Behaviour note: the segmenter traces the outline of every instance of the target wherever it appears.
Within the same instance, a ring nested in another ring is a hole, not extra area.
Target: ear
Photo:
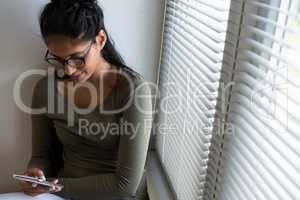
[[[97,46],[100,50],[101,51],[104,47],[107,41],[107,36],[105,32],[103,31],[105,30],[101,30],[96,37]]]

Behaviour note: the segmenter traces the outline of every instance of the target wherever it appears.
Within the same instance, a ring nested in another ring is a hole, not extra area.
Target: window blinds
[[[292,200],[300,199],[300,92],[300,64],[299,60],[300,50],[300,31],[299,0],[231,0],[230,13],[222,71],[221,80],[227,84],[233,82],[232,86],[228,92],[224,101],[220,101],[226,108],[223,114],[227,125],[231,124],[234,128],[234,133],[213,137],[205,192],[205,199],[250,200]]]
[[[220,82],[220,78],[229,10],[229,5],[227,1],[221,0],[167,0],[164,31],[162,55],[160,70],[159,84],[160,92],[158,100],[158,114],[156,120],[157,125],[154,130],[157,135],[156,140],[158,155],[176,196],[180,200],[195,200],[202,199],[207,167],[207,162],[214,118],[216,111],[216,106],[218,90]]]

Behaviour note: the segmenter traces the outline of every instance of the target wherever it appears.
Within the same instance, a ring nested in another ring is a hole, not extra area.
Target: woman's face
[[[80,58],[85,60],[85,64],[78,68],[72,67],[66,64],[63,69],[65,74],[69,75],[76,82],[84,82],[90,79],[96,78],[99,73],[100,75],[102,68],[101,70],[102,65],[104,67],[106,62],[101,55],[101,51],[104,46],[106,39],[104,33],[100,33],[96,38],[96,42],[90,41],[84,41],[63,36],[57,35],[49,36],[47,40],[47,44],[49,52],[48,57],[55,58],[59,58],[57,59],[63,60],[71,58]]]

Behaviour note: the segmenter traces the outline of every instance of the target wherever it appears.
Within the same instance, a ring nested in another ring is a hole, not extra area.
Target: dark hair
[[[95,39],[101,29],[106,33],[108,39],[102,51],[102,55],[106,61],[118,67],[124,67],[125,65],[123,58],[120,55],[115,48],[114,45],[105,28],[103,11],[97,3],[97,0],[51,0],[51,2],[46,5],[42,11],[39,21],[40,23],[40,28],[42,36],[45,42],[50,35],[63,35],[69,37],[73,39],[80,39],[86,41]]]

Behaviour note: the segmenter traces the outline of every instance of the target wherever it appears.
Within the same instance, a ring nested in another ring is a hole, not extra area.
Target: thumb
[[[40,178],[45,181],[46,179],[44,174],[42,170],[38,169],[36,171],[36,175]]]

